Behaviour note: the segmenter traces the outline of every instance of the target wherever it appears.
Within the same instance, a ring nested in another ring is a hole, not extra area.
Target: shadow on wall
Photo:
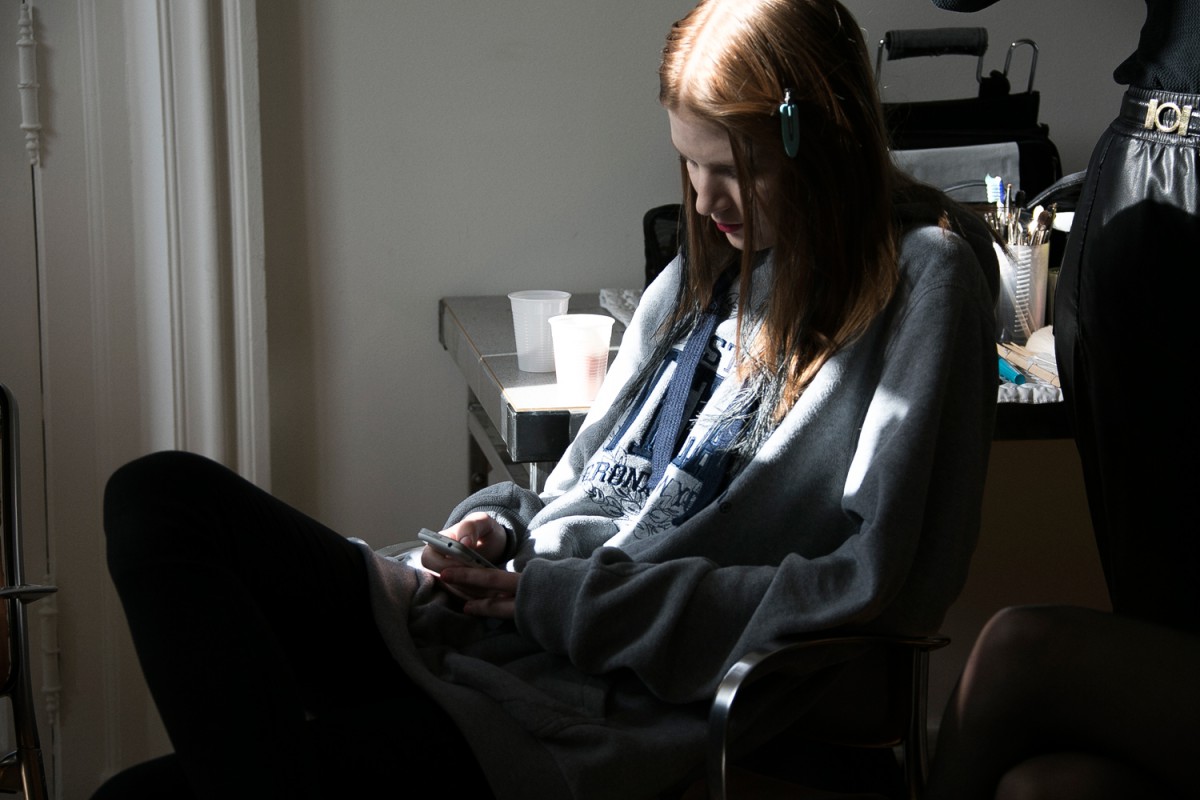
[[[313,272],[304,217],[282,217],[280,210],[309,207],[306,175],[307,133],[301,119],[305,105],[300,55],[303,51],[303,26],[300,12],[290,4],[262,3],[258,5],[258,29],[272,34],[259,37],[259,63],[261,86],[271,88],[262,94],[260,102],[262,141],[272,143],[262,151],[264,198],[287,197],[291,201],[281,206],[268,202],[264,205],[268,330],[268,360],[271,372],[271,453],[273,482],[283,499],[312,514],[317,490],[316,436],[304,435],[311,420],[317,419],[317,379],[314,349]]]

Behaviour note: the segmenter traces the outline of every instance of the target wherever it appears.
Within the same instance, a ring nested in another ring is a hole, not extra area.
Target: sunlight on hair
[[[730,39],[735,38],[735,32],[749,27],[748,21],[763,0],[742,0],[735,2],[709,3],[708,14],[698,31],[690,54],[682,70],[680,84],[690,90],[709,86],[714,77],[718,61],[717,55],[728,48]]]

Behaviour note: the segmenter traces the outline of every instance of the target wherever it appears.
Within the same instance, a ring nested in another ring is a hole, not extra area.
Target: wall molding
[[[135,215],[144,222],[139,236],[140,304],[146,323],[139,337],[144,344],[141,369],[147,383],[155,444],[200,452],[230,466],[259,485],[269,488],[269,391],[267,367],[265,280],[255,12],[255,0],[158,0],[153,6],[134,2],[126,7],[131,19],[131,78],[141,83],[130,93],[135,130]]]
[[[104,535],[98,523],[104,485],[112,470],[133,456],[159,449],[187,449],[219,460],[265,488],[270,488],[269,399],[257,66],[256,0],[71,0],[53,5],[55,32],[42,76],[44,101],[38,163],[34,168],[46,347],[44,389],[49,580],[73,588],[42,609],[43,681],[39,703],[49,715],[57,797],[150,755],[163,739],[131,648],[120,606],[103,568]]]
[[[18,88],[21,104],[21,128],[25,134],[25,145],[30,165],[36,166],[40,161],[40,140],[42,128],[40,118],[38,98],[39,83],[37,78],[36,41],[33,30],[33,17],[31,7],[23,2],[20,7],[18,28],[19,34],[16,44],[18,49]]]
[[[232,304],[234,333],[235,402],[237,468],[241,475],[270,491],[269,410],[269,387],[267,367],[266,283],[256,12],[255,0],[224,0],[222,7],[231,235]]]

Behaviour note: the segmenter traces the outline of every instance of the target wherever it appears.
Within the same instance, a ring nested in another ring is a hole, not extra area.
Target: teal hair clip
[[[786,153],[790,158],[795,158],[799,150],[799,124],[796,105],[792,100],[791,96],[792,90],[788,87],[784,93],[784,101],[779,107],[782,137]]]

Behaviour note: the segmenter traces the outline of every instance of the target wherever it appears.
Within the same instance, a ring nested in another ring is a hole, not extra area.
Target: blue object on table
[[[1006,360],[1002,357],[998,357],[999,371],[999,376],[1003,379],[1016,385],[1023,385],[1026,381],[1025,376]]]

